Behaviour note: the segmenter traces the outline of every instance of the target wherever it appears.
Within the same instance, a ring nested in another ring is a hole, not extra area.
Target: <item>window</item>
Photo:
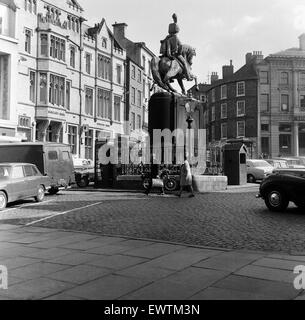
[[[93,89],[87,88],[85,90],[85,113],[88,115],[93,115]]]
[[[36,90],[35,89],[36,83],[35,79],[36,81],[36,76],[34,71],[30,71],[30,101],[34,103],[35,103],[35,94]]]
[[[131,67],[131,76],[134,80],[135,78],[135,67],[133,64]]]
[[[281,155],[287,155],[291,154],[291,135],[285,134],[280,134],[279,137],[279,151]]]
[[[281,111],[284,112],[288,112],[289,110],[289,95],[283,94],[281,96]]]
[[[214,141],[215,141],[215,127],[213,124],[211,127],[211,140]]]
[[[134,130],[136,129],[135,117],[135,113],[133,111],[131,114],[131,129]]]
[[[88,130],[85,134],[85,158],[93,160],[93,130]]]
[[[107,40],[108,39],[104,38],[102,40],[102,47],[106,49],[107,49]]]
[[[111,119],[111,92],[103,89],[98,89],[98,93],[97,116],[106,119]]]
[[[261,131],[268,132],[269,132],[269,124],[261,124]]]
[[[25,32],[25,52],[29,53],[30,55],[31,51],[31,43],[32,31],[28,29],[26,29]]]
[[[142,128],[141,117],[140,115],[137,115],[137,128],[140,130]]]
[[[263,84],[268,84],[269,82],[269,75],[268,71],[260,71],[260,83]]]
[[[117,65],[116,69],[117,75],[117,83],[120,84],[122,83],[122,67],[121,65]]]
[[[65,40],[59,38],[52,35],[51,34],[50,49],[50,57],[60,60],[65,61]]]
[[[240,121],[238,122],[237,123],[237,137],[244,137],[245,135],[245,123],[244,121]]]
[[[52,104],[64,107],[65,101],[65,78],[61,77],[51,74],[50,76],[49,95],[49,102]]]
[[[41,41],[40,45],[41,53],[40,51],[41,55],[41,56],[46,57],[48,56],[48,35],[46,34],[41,34],[40,37],[40,41]]]
[[[222,123],[221,126],[221,139],[223,139],[227,138],[227,123]]]
[[[305,111],[305,95],[301,95],[300,98],[300,107],[301,111]]]
[[[146,82],[144,78],[143,80],[143,97],[145,100],[146,96]]]
[[[245,101],[238,101],[237,104],[237,115],[238,117],[246,115],[245,114]]]
[[[86,58],[85,56],[86,62],[86,73],[89,74],[91,73],[91,54],[87,53],[86,54]]]
[[[65,105],[68,110],[70,109],[71,97],[70,99],[71,95],[71,85],[70,81],[66,81],[66,101]]]
[[[145,73],[146,71],[146,58],[143,54],[142,59],[142,65]]]
[[[222,85],[221,88],[221,99],[226,99],[227,97],[227,85]]]
[[[114,120],[117,121],[121,121],[120,112],[121,114],[121,97],[119,96],[114,96]]]
[[[25,168],[24,169],[25,177],[29,177],[34,176],[34,172],[33,171],[32,166],[27,165],[23,167]]]
[[[23,167],[21,166],[17,166],[13,168],[12,173],[12,179],[19,179],[24,178],[24,176]]]
[[[131,103],[134,104],[135,104],[135,89],[133,86],[131,89]]]
[[[261,140],[261,149],[262,153],[268,155],[269,153],[269,137],[262,137]]]
[[[70,156],[69,152],[65,151],[63,151],[62,154],[62,158],[65,162],[66,161],[70,160]]]
[[[75,47],[71,46],[70,49],[70,66],[73,68],[75,68]]]
[[[211,95],[211,99],[212,103],[215,102],[215,89],[212,89]]]
[[[76,150],[77,136],[77,127],[73,126],[68,126],[68,144],[70,145],[72,154],[76,154]]]
[[[260,100],[261,108],[260,107],[261,112],[269,112],[269,94],[261,94]]]
[[[58,155],[57,151],[49,151],[48,154],[48,159],[51,160],[58,160]]]
[[[111,62],[110,58],[107,57],[102,55],[99,55],[98,58],[98,76],[103,79],[107,80],[111,80]]]
[[[289,82],[289,77],[287,72],[281,72],[280,83],[284,85],[287,85]]]
[[[238,82],[237,85],[237,96],[244,96],[245,94],[245,82]]]
[[[301,72],[300,75],[300,85],[305,86],[305,72]]]
[[[0,17],[0,34],[3,34],[3,19],[4,18]]]
[[[225,103],[226,104],[221,104],[221,119],[226,119],[227,117],[227,104]]]
[[[288,124],[282,123],[283,124],[279,124],[279,131],[282,132],[290,132],[292,131],[291,126],[292,125]]]
[[[138,69],[138,75],[137,80],[140,84],[142,82],[142,78],[141,71],[142,70]]]
[[[39,95],[39,99],[40,103],[42,103],[46,104],[47,102],[47,74],[45,73],[40,73],[40,78],[39,89],[40,87]]]
[[[31,118],[29,117],[23,116],[19,116],[18,126],[20,127],[27,128],[31,128]]]
[[[215,121],[215,106],[212,106],[211,111],[211,121]]]
[[[142,105],[142,93],[139,89],[138,92],[137,99],[138,97],[137,102],[137,104],[140,108]]]

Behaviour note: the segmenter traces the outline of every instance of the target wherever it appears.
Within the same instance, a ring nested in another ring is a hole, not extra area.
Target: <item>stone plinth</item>
[[[226,176],[214,176],[198,175],[194,175],[193,178],[193,183],[194,191],[202,193],[208,192],[219,191],[223,191],[227,189],[228,184],[228,180]]]

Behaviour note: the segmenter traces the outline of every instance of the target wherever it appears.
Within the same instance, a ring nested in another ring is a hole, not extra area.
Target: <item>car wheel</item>
[[[144,178],[143,183],[143,188],[146,190],[148,190],[150,183],[150,178]]]
[[[0,192],[0,211],[5,209],[7,205],[7,197],[5,193],[4,192]]]
[[[89,184],[89,179],[86,177],[83,178],[79,181],[77,183],[78,187],[83,188],[88,186]]]
[[[256,181],[255,177],[253,175],[249,174],[247,177],[247,182],[250,183],[255,183]]]
[[[270,211],[279,212],[285,211],[287,209],[289,202],[288,198],[282,190],[278,188],[272,188],[266,193],[265,202],[266,205]]]
[[[38,188],[37,192],[37,196],[35,196],[35,200],[38,202],[42,202],[44,200],[45,196],[45,190],[43,186],[41,184]]]
[[[48,191],[50,195],[56,195],[59,191],[60,190],[56,187],[50,187],[52,188]]]
[[[175,179],[174,179],[168,178],[170,179],[166,179],[164,185],[166,190],[169,191],[175,191],[177,188],[177,183]]]

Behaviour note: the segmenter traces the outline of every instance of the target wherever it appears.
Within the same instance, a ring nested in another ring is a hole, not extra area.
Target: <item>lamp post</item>
[[[192,94],[190,91],[189,94],[185,104],[185,108],[187,117],[186,120],[187,124],[188,140],[188,156],[187,158],[191,165],[192,151],[192,137],[191,133],[192,125],[194,121],[193,114],[195,111],[197,106],[197,102],[194,98],[193,100]]]

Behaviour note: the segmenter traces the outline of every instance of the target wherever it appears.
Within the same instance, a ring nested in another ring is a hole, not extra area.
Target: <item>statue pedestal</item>
[[[225,176],[215,176],[197,175],[193,175],[193,185],[194,191],[201,193],[213,192],[218,191],[224,191],[227,189],[228,183],[228,178]]]

